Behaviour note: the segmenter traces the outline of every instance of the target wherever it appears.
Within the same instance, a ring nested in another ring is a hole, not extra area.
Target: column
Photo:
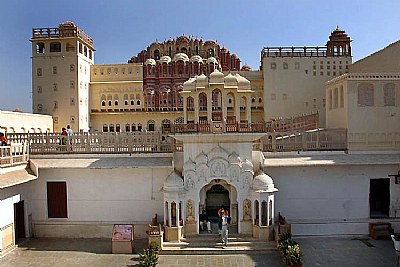
[[[164,201],[163,203],[164,215],[164,225],[167,225],[166,222],[168,214],[167,213],[166,203],[168,202]]]
[[[177,199],[176,202],[177,200],[176,207],[176,226],[179,227],[180,225],[180,215],[179,217],[180,213],[180,201],[179,203]]]
[[[184,120],[184,124],[187,124],[187,98],[184,94],[182,97],[183,97],[183,108]]]
[[[227,113],[227,94],[225,92],[221,92],[221,97],[222,101],[221,105],[222,111],[222,121],[225,121],[226,123]]]
[[[168,226],[171,227],[172,225],[172,203],[170,202],[168,202]]]
[[[212,91],[208,91],[207,94],[207,117],[208,123],[211,123],[212,119]]]
[[[235,92],[235,112],[236,122],[240,122],[240,107],[241,99]]]
[[[259,226],[263,225],[262,224],[262,204],[261,199],[259,199],[258,212],[259,212],[258,216]]]
[[[194,97],[194,111],[195,115],[194,122],[197,123],[199,122],[199,94],[196,94]]]
[[[243,221],[243,199],[239,198],[238,199],[237,217],[238,219],[237,218],[238,231],[239,235],[241,232],[241,221]]]
[[[246,98],[246,120],[249,122],[247,123],[251,123],[251,96],[249,95],[250,96]]]

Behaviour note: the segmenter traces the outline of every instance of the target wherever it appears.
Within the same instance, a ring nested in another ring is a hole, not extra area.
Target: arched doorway
[[[214,184],[206,193],[206,211],[208,215],[211,222],[218,222],[218,211],[221,206],[223,206],[229,210],[230,206],[230,204],[229,191],[223,186],[219,184]]]

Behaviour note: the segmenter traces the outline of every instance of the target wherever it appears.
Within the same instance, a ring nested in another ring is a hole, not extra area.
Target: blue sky
[[[201,1],[155,0],[140,1],[136,0],[99,0],[95,1],[83,0],[53,1],[43,0],[0,0],[1,7],[0,14],[0,110],[12,110],[19,108],[26,112],[31,112],[31,43],[32,27],[57,27],[60,22],[72,21],[95,39],[95,63],[123,63],[156,40],[162,41],[167,38],[188,35],[201,36],[206,40],[211,39],[216,40],[241,58],[243,64],[248,64],[255,69],[259,68],[261,49],[266,46],[324,46],[330,34],[338,25],[347,32],[352,39],[353,61],[360,59],[400,39],[400,0],[339,0],[331,1],[309,0],[230,0],[205,0]]]

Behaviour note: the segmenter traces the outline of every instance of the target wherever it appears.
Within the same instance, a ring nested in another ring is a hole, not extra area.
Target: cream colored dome
[[[162,56],[159,61],[161,64],[164,63],[170,64],[169,63],[171,62],[171,58],[168,56]]]
[[[194,91],[195,89],[196,82],[196,78],[189,78],[188,80],[183,83],[184,90],[187,91]]]
[[[248,89],[252,88],[250,86],[250,81],[245,78],[242,76],[238,74],[234,75],[236,76],[238,82],[238,86],[242,89]]]
[[[191,57],[190,62],[196,62],[203,63],[203,61],[202,57],[198,55],[195,55]]]
[[[252,186],[254,190],[258,191],[269,192],[273,192],[277,191],[277,190],[274,185],[273,179],[262,171],[259,171],[255,176],[253,180]]]
[[[183,191],[184,189],[183,180],[180,174],[175,171],[174,171],[165,179],[163,188],[165,192],[166,191],[172,192],[175,191]]]
[[[156,61],[154,59],[150,58],[145,61],[145,65],[150,65],[155,66],[156,65]]]
[[[218,64],[218,62],[216,58],[215,57],[211,57],[207,59],[207,64]]]
[[[228,75],[224,77],[224,81],[227,86],[237,86],[237,78],[230,73]]]
[[[189,59],[188,56],[184,53],[178,53],[174,56],[173,60],[174,62],[178,61],[182,61],[186,62],[190,60]]]

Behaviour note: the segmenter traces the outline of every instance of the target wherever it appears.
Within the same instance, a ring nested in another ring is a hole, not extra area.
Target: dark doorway
[[[218,222],[218,211],[221,206],[225,206],[229,211],[230,206],[229,191],[226,189],[221,185],[217,184],[218,185],[214,185],[207,191],[206,196],[206,211],[208,215],[211,222]]]
[[[370,216],[372,218],[389,218],[390,194],[390,178],[383,178],[381,179],[370,179]]]
[[[14,204],[14,222],[15,234],[16,242],[17,244],[19,239],[24,239],[25,237],[25,229],[24,210],[24,201],[20,201],[20,202]]]

